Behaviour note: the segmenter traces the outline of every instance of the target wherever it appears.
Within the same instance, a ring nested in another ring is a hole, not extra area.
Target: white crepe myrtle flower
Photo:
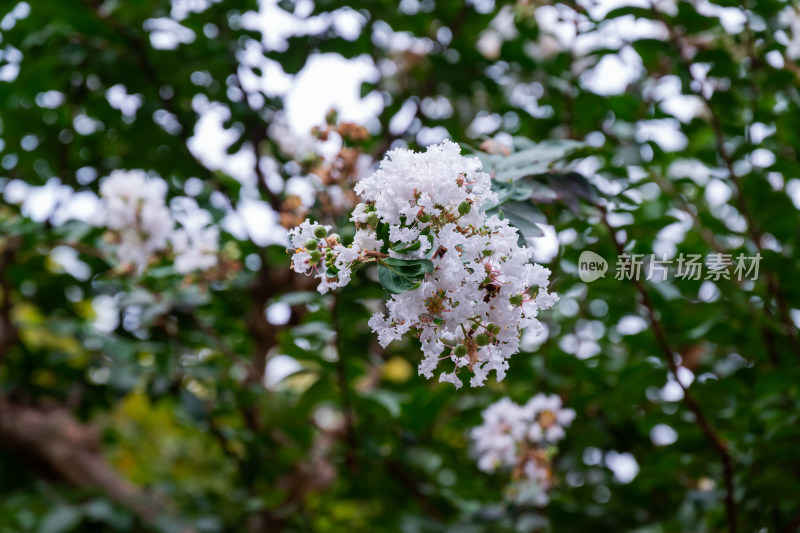
[[[558,443],[565,435],[565,428],[571,425],[576,415],[574,410],[562,407],[562,399],[556,395],[547,395],[540,393],[530,399],[523,408],[526,418],[529,422],[528,439],[533,442]]]
[[[196,270],[207,270],[217,265],[219,248],[219,228],[210,225],[212,221],[211,215],[199,207],[195,199],[184,197],[173,198],[171,208],[166,205],[167,183],[159,177],[150,177],[142,170],[115,170],[101,182],[100,193],[103,208],[98,218],[98,224],[105,226],[115,234],[114,253],[123,264],[131,264],[141,270],[156,253],[167,251],[170,244],[175,255],[174,268],[178,273],[186,273]]]
[[[318,291],[323,294],[333,289],[345,286],[350,281],[352,274],[352,267],[360,256],[360,249],[356,244],[346,247],[339,243],[339,235],[330,233],[331,227],[305,221],[300,225],[289,231],[290,244],[294,247],[294,254],[292,260],[292,269],[299,273],[308,274],[315,274],[320,280]]]
[[[548,396],[540,393],[533,397],[524,405],[520,405],[505,397],[487,407],[482,413],[483,423],[470,431],[470,438],[478,467],[481,471],[492,473],[501,469],[510,470],[516,485],[514,490],[518,501],[524,500],[537,505],[546,505],[548,501],[546,491],[552,487],[552,457],[554,444],[564,437],[564,428],[570,426],[575,417],[573,409],[563,408],[561,399],[555,395]]]
[[[198,270],[205,271],[217,265],[219,248],[219,230],[216,226],[191,230],[182,228],[177,229],[170,237],[175,254],[174,265],[175,270],[180,273],[186,273]]]
[[[547,292],[549,270],[529,262],[532,250],[518,245],[517,231],[507,221],[486,214],[484,208],[496,202],[488,174],[481,172],[479,160],[461,156],[459,145],[446,141],[420,154],[399,148],[389,152],[376,173],[359,183],[355,188],[368,206],[356,210],[354,221],[370,223],[363,217],[366,211],[389,227],[388,240],[413,246],[411,250],[397,251],[395,247],[388,251],[391,257],[424,258],[430,255],[434,268],[417,289],[394,295],[387,304],[388,316],[378,313],[371,318],[370,324],[384,346],[411,330],[417,331],[425,357],[419,368],[420,374],[431,379],[441,360],[448,359],[454,363],[453,372],[439,374],[439,379],[461,387],[460,371],[465,367],[472,372],[471,386],[482,386],[489,372],[495,371],[498,380],[502,380],[508,367],[507,359],[519,350],[519,332],[527,326],[541,327],[536,318],[539,309],[550,307],[557,298]],[[533,287],[539,287],[539,293],[533,298],[528,292]]]
[[[478,457],[478,468],[484,472],[491,473],[502,467],[512,467],[517,463],[518,453],[518,444],[526,438],[529,426],[522,408],[508,398],[503,398],[486,408],[483,412],[483,424],[472,429],[470,436]]]
[[[198,270],[205,271],[212,268],[218,264],[219,244],[219,228],[211,225],[213,221],[210,213],[199,207],[195,199],[186,197],[177,197],[170,203],[174,217],[181,227],[177,228],[170,236],[170,241],[175,255],[174,262],[174,267],[176,271],[183,274]]]
[[[131,263],[139,267],[145,265],[153,253],[166,247],[175,222],[165,202],[167,189],[165,182],[159,178],[150,178],[142,170],[115,170],[101,183],[100,190],[103,207],[100,223],[118,234],[116,253],[122,263]]]
[[[420,339],[424,356],[418,372],[428,378],[433,377],[442,361],[449,360],[452,370],[439,373],[439,381],[452,383],[457,389],[462,386],[461,373],[465,367],[472,375],[470,383],[473,387],[482,386],[490,372],[494,371],[498,382],[505,377],[509,357],[518,351],[521,330],[528,327],[543,329],[537,317],[539,310],[551,307],[559,298],[548,291],[550,270],[530,262],[532,250],[518,244],[518,231],[507,222],[485,211],[497,202],[488,173],[482,173],[480,160],[462,156],[458,145],[449,140],[419,153],[400,148],[389,151],[375,173],[357,184],[355,189],[363,201],[354,208],[350,218],[357,230],[353,244],[346,247],[316,235],[326,235],[330,228],[306,222],[290,232],[294,249],[293,270],[302,273],[317,273],[320,293],[346,284],[356,266],[373,261],[399,269],[394,272],[402,279],[404,264],[408,269],[404,285],[394,290],[385,313],[377,313],[368,321],[383,347],[409,333]],[[413,266],[420,266],[418,273],[413,273]],[[353,252],[344,257],[347,248]]]
[[[531,478],[517,482],[513,487],[512,498],[519,505],[529,505],[539,507],[545,507],[550,501],[547,487],[541,483]]]

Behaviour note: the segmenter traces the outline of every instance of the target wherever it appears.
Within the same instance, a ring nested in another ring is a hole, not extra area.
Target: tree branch
[[[683,393],[683,401],[693,414],[703,434],[722,461],[724,482],[726,490],[725,499],[726,513],[729,533],[737,533],[737,509],[734,494],[732,461],[726,445],[716,432],[689,390],[681,381],[678,374],[678,363],[673,352],[669,346],[664,328],[656,313],[645,286],[641,280],[634,278],[633,282],[640,296],[642,303],[646,309],[657,343],[668,365]],[[624,246],[617,239],[615,230],[608,221],[606,214],[606,210],[603,206],[599,206],[602,221],[606,228],[620,256],[624,253]]]
[[[13,263],[16,252],[20,244],[18,238],[9,238],[3,243],[4,247],[0,248],[0,297],[2,297],[2,301],[0,301],[0,361],[2,361],[10,347],[15,343],[18,336],[17,328],[11,317],[12,306],[11,299],[11,285],[6,273],[6,269],[9,264]]]
[[[134,512],[144,523],[152,523],[163,510],[164,505],[151,495],[147,494],[114,471],[103,456],[100,436],[95,427],[77,422],[69,410],[59,407],[47,410],[11,403],[0,399],[0,443],[24,456],[32,458],[41,463],[63,480],[76,487],[95,489],[107,494],[110,498]],[[190,533],[193,529],[185,525],[181,532]]]
[[[337,379],[342,400],[342,408],[344,419],[344,427],[346,443],[348,448],[346,458],[347,464],[351,471],[355,471],[357,467],[356,458],[359,447],[358,440],[355,431],[355,413],[352,407],[350,396],[350,389],[347,377],[344,359],[345,348],[342,336],[341,311],[341,306],[340,295],[336,294],[333,308],[334,324],[336,335],[337,360],[336,364],[337,370]]]
[[[692,90],[701,100],[709,112],[711,128],[714,134],[718,152],[736,192],[736,199],[738,210],[747,223],[747,232],[758,253],[763,255],[763,248],[762,243],[763,233],[755,225],[741,182],[734,170],[734,161],[732,155],[725,145],[725,139],[719,114],[714,108],[709,98],[702,89],[702,85],[691,71],[692,62],[685,47],[683,37],[677,34],[672,26],[668,24],[656,6],[652,3],[651,10],[659,21],[663,24],[667,30],[671,44],[676,48],[682,66],[696,86]],[[772,272],[764,271],[768,292],[775,302],[787,336],[797,357],[800,358],[800,340],[798,340],[797,332],[789,313],[788,307],[780,289],[777,279]]]

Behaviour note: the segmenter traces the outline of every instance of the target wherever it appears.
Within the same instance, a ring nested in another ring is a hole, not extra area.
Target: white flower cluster
[[[497,202],[489,175],[481,171],[479,159],[461,157],[459,145],[446,141],[420,154],[401,148],[390,151],[375,173],[357,184],[356,191],[364,202],[354,208],[351,219],[357,228],[353,244],[349,248],[329,242],[316,254],[306,246],[318,227],[307,223],[292,231],[292,244],[296,249],[293,266],[296,271],[306,273],[325,255],[329,268],[320,274],[320,292],[348,283],[354,263],[387,258],[407,260],[430,260],[434,268],[411,290],[394,294],[387,304],[388,316],[377,312],[369,322],[384,347],[410,332],[420,339],[424,356],[418,372],[430,379],[441,360],[448,359],[453,363],[453,371],[440,374],[439,381],[451,382],[458,388],[463,385],[458,375],[465,366],[472,373],[471,386],[482,386],[490,371],[495,370],[498,381],[504,378],[508,366],[507,359],[519,350],[520,331],[528,326],[541,331],[542,325],[536,318],[539,310],[551,307],[559,298],[547,291],[549,269],[530,263],[532,250],[518,244],[517,230],[494,215],[488,216],[485,209]]]
[[[562,407],[562,400],[556,395],[547,396],[541,393],[531,398],[525,405],[519,405],[507,398],[503,398],[483,410],[483,423],[471,431],[470,435],[477,458],[478,468],[485,472],[491,473],[501,468],[510,468],[516,481],[527,481],[542,490],[535,491],[537,503],[543,505],[547,503],[545,491],[552,486],[552,470],[550,458],[552,454],[552,446],[558,443],[565,435],[565,428],[571,425],[576,415],[574,410]]]
[[[196,270],[205,271],[217,265],[219,248],[219,228],[213,225],[211,214],[207,211],[200,208],[194,199],[186,197],[176,197],[171,203],[174,218],[181,225],[171,233],[170,240],[175,255],[174,262],[174,269],[180,273],[186,273]]]
[[[291,245],[296,249],[292,261],[292,267],[296,272],[304,274],[315,273],[320,280],[318,287],[319,292],[323,294],[331,289],[345,286],[351,280],[353,264],[361,257],[359,246],[353,245],[346,247],[339,243],[339,236],[335,234],[329,234],[331,227],[306,221],[289,231]],[[319,264],[324,260],[325,268]]]
[[[116,238],[115,253],[122,264],[131,264],[140,269],[145,266],[156,253],[166,250],[171,243],[175,255],[174,268],[180,273],[187,273],[196,270],[206,270],[216,265],[218,260],[219,236],[218,227],[208,227],[211,221],[210,214],[199,208],[193,199],[181,197],[173,200],[174,212],[166,205],[167,185],[163,178],[149,177],[141,170],[115,170],[101,182],[100,193],[103,207],[98,223],[113,231]]]

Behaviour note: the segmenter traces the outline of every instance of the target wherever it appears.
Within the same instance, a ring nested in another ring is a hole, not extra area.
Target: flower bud
[[[480,346],[486,346],[490,343],[489,337],[487,334],[483,333],[476,335],[476,341],[479,347]]]
[[[305,248],[308,250],[316,250],[318,246],[318,241],[314,239],[308,239],[305,244]]]
[[[369,226],[374,227],[378,226],[379,220],[377,214],[373,213],[370,213],[367,217],[366,222]]]
[[[455,355],[459,357],[463,357],[467,355],[467,349],[465,345],[461,344],[460,344],[455,347],[454,351]]]
[[[327,229],[322,226],[318,226],[314,228],[314,236],[320,239],[324,238],[327,234]]]

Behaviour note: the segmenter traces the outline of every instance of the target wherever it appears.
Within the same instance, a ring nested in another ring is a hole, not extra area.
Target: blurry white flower
[[[539,393],[522,406],[505,397],[487,407],[482,413],[483,423],[471,430],[470,437],[479,470],[490,473],[500,469],[511,469],[515,480],[519,482],[514,488],[516,492],[515,499],[519,502],[525,502],[540,506],[547,504],[549,499],[546,492],[552,485],[551,446],[564,437],[564,428],[570,425],[576,416],[574,410],[563,408],[561,399],[555,395],[549,396]]]
[[[165,182],[159,178],[149,178],[142,170],[115,170],[101,183],[100,192],[104,208],[100,217],[100,223],[117,232],[120,240],[115,250],[121,262],[142,267],[149,259],[151,254],[166,247],[170,235],[174,227],[174,221],[165,201],[167,189]]]
[[[100,191],[102,206],[97,223],[105,226],[116,234],[115,253],[122,264],[129,263],[140,269],[145,266],[154,254],[165,250],[171,243],[175,256],[174,268],[181,274],[196,270],[206,270],[216,265],[218,260],[219,228],[210,225],[212,221],[210,214],[199,207],[193,198],[181,197],[172,199],[172,210],[166,205],[167,183],[159,177],[148,177],[143,170],[115,170],[101,182]],[[176,228],[176,221],[181,225]]]

